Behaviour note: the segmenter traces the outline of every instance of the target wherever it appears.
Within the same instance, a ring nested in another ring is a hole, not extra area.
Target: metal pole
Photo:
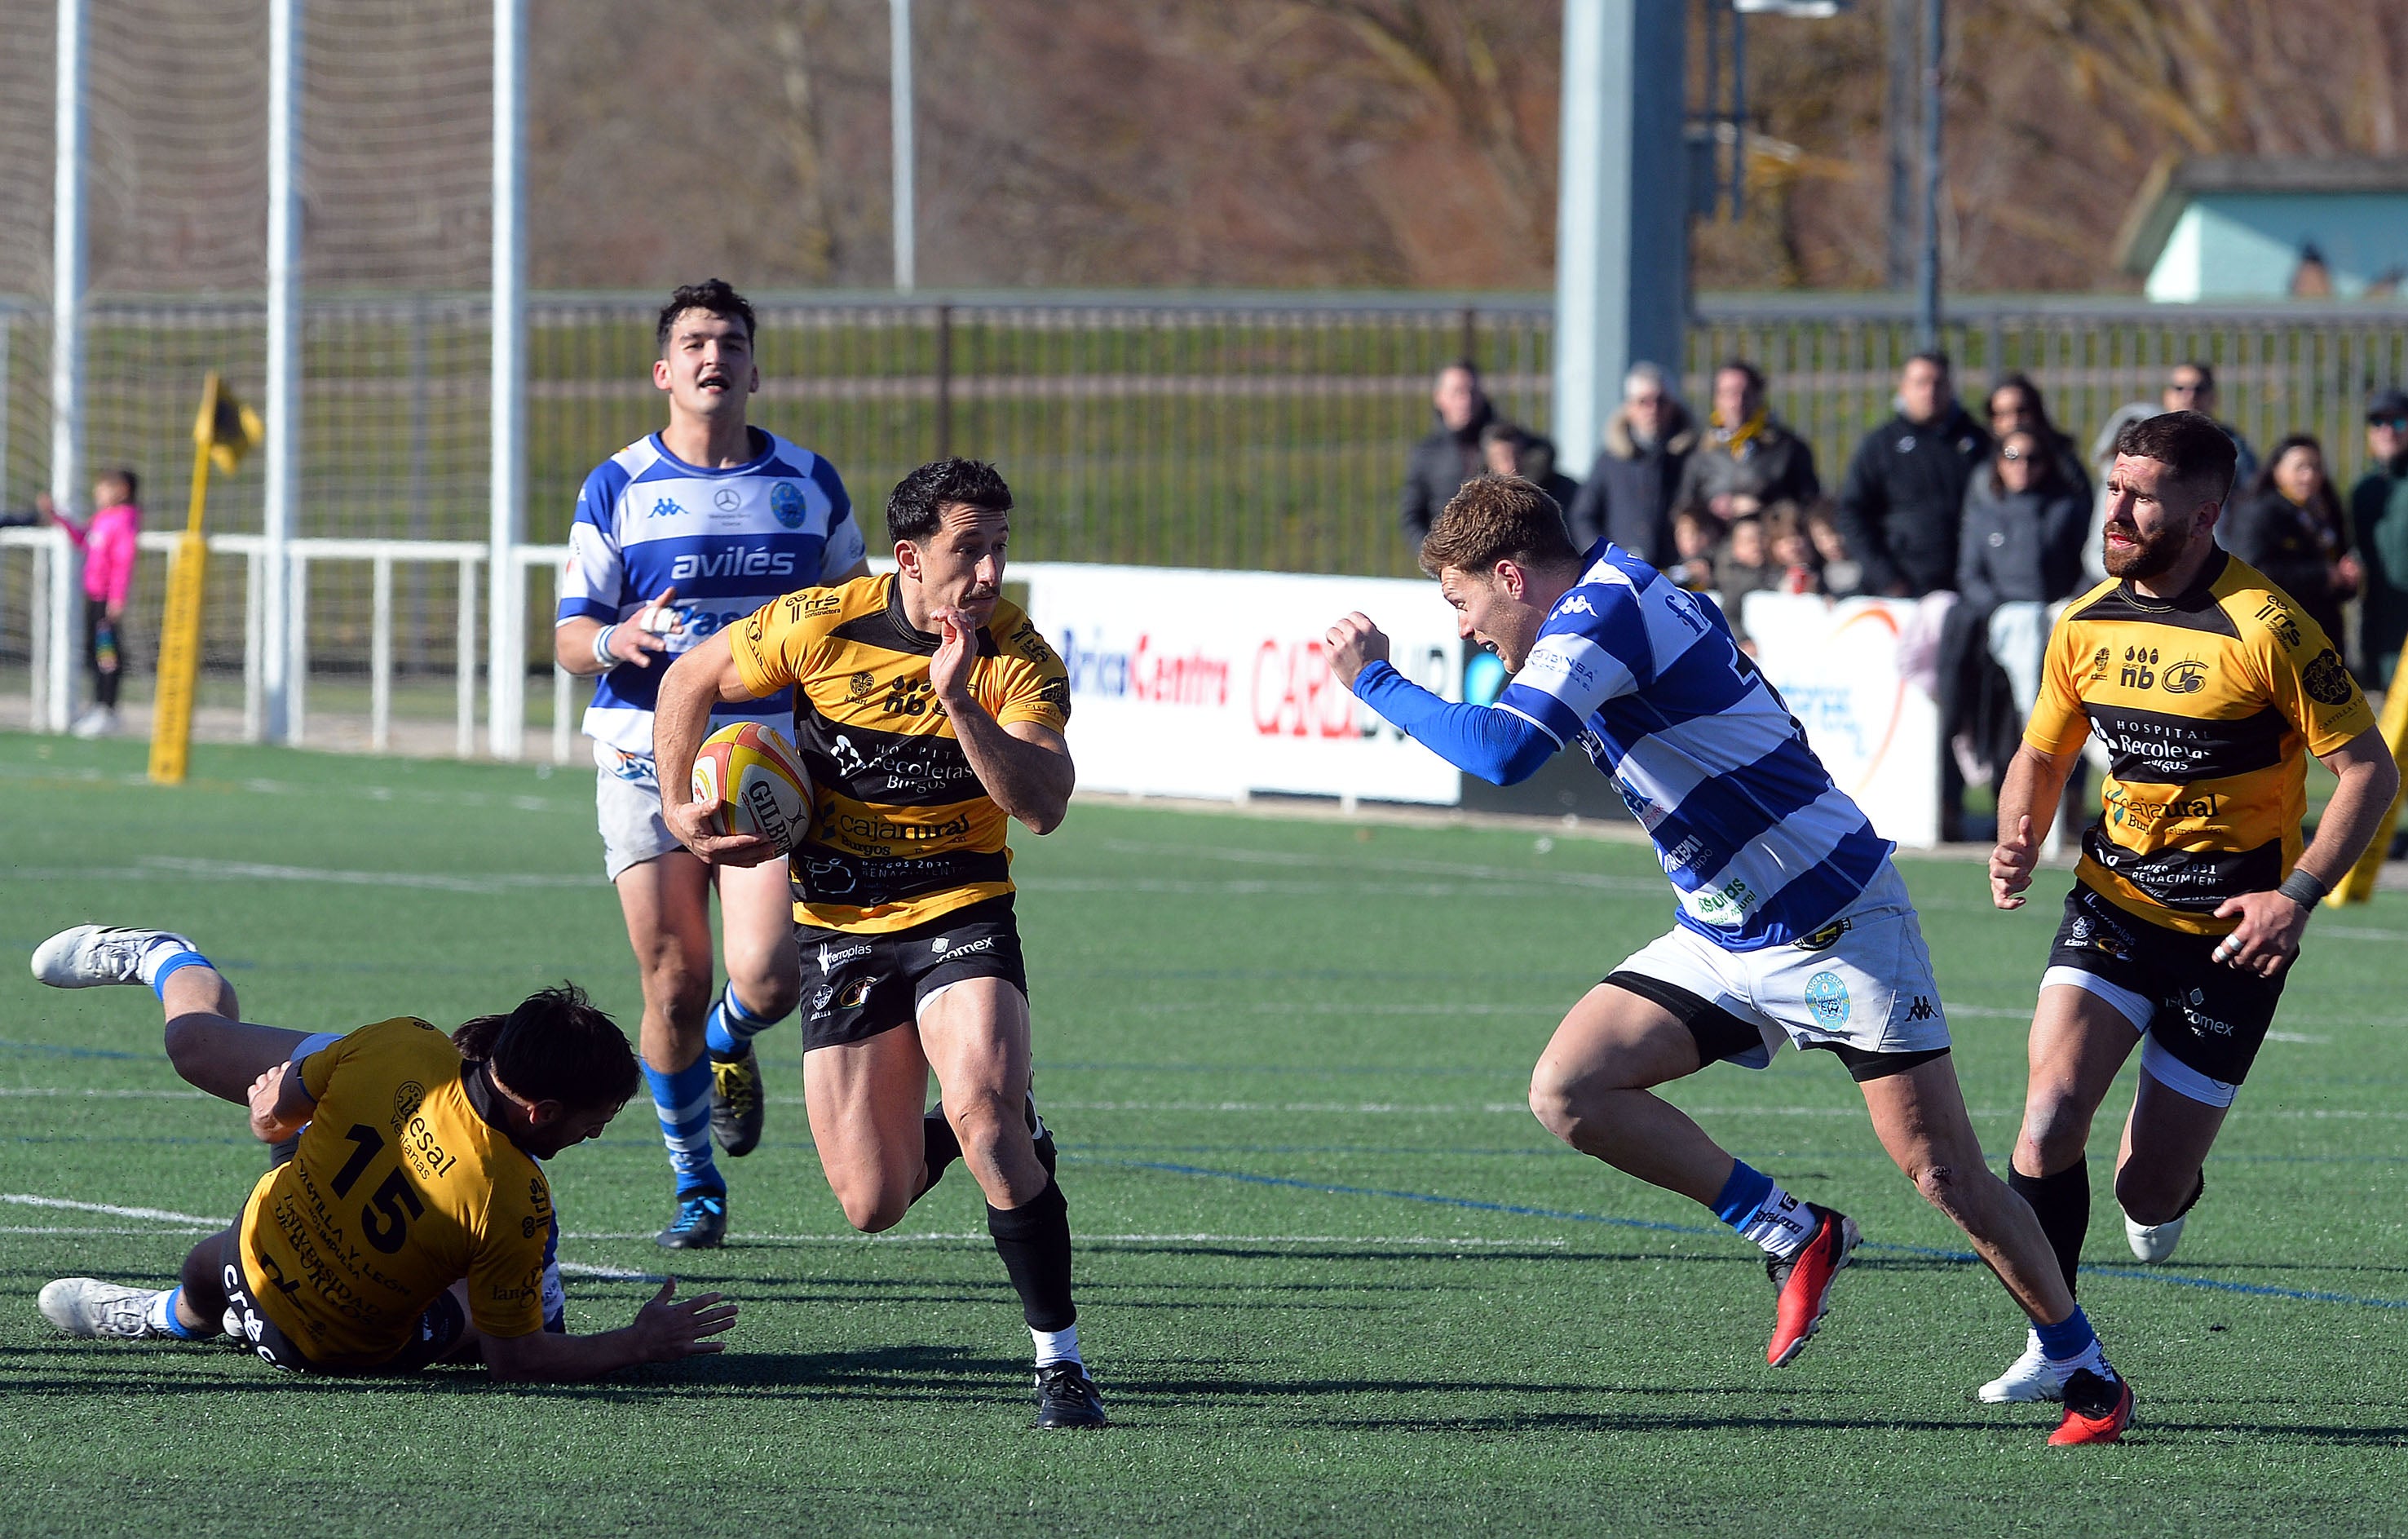
[[[910,0],[890,0],[890,90],[893,144],[892,190],[895,288],[900,293],[911,293],[916,285],[916,241],[915,139],[911,8]]]
[[[1942,181],[1942,136],[1944,0],[1927,0],[1925,11],[1924,166],[1922,249],[1919,268],[1918,345],[1928,350],[1939,346],[1941,324],[1941,297],[1940,211]]]
[[[1914,115],[1916,99],[1916,26],[1920,0],[1889,0],[1885,22],[1886,88],[1884,124],[1888,193],[1885,274],[1885,286],[1902,292],[1914,279],[1914,255],[1911,232],[1914,217]]]
[[[1733,68],[1731,121],[1733,129],[1730,215],[1735,222],[1744,214],[1746,163],[1746,13],[1734,8],[1732,29]]]
[[[492,288],[489,606],[488,751],[495,758],[518,758],[523,733],[525,664],[524,573],[513,554],[523,535],[524,477],[525,276],[526,0],[495,0],[494,123],[494,223]]]
[[[59,0],[57,25],[53,260],[52,285],[50,497],[64,510],[76,506],[79,483],[84,369],[82,318],[86,275],[85,158],[86,0]],[[48,616],[35,621],[49,630],[42,726],[52,731],[64,731],[72,720],[76,683],[75,640],[81,554],[62,529],[54,532],[47,570]]]
[[[266,738],[296,744],[302,741],[301,711],[295,707],[294,659],[307,657],[288,569],[300,445],[298,370],[301,336],[300,221],[301,78],[304,0],[269,0],[270,32],[266,334],[262,555],[262,687]]]
[[[1586,467],[1594,457],[1605,413],[1629,365],[1652,360],[1678,379],[1688,308],[1684,122],[1684,7],[1650,0],[1565,0],[1552,435],[1565,467]]]

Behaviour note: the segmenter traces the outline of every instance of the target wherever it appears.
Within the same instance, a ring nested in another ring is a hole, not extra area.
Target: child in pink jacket
[[[46,521],[57,524],[84,553],[85,635],[87,659],[93,674],[93,708],[74,725],[77,736],[94,737],[114,731],[118,726],[117,703],[125,663],[122,623],[136,557],[141,514],[137,502],[138,479],[133,470],[121,468],[103,473],[94,482],[93,496],[95,511],[82,525],[59,513],[48,496],[37,497],[37,506]]]

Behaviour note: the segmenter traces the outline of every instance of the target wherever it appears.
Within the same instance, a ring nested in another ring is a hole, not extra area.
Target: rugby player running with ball
[[[637,1064],[620,1028],[572,987],[550,989],[445,1035],[421,1019],[394,1018],[336,1037],[241,1022],[234,990],[185,937],[166,931],[80,926],[50,938],[32,956],[34,976],[53,987],[147,985],[163,1003],[166,1052],[179,1073],[201,1090],[249,1108],[251,1132],[269,1145],[299,1135],[296,1154],[260,1179],[234,1226],[204,1239],[188,1254],[177,1287],[151,1291],[80,1276],[51,1281],[39,1293],[40,1313],[66,1334],[89,1338],[205,1340],[230,1330],[269,1364],[304,1373],[379,1375],[414,1373],[435,1363],[483,1363],[496,1379],[581,1381],[628,1366],[717,1352],[738,1312],[713,1293],[674,1302],[672,1280],[619,1331],[566,1335],[552,1254],[559,1230],[541,1162],[601,1132],[638,1086]]]
[[[989,1231],[1020,1299],[1035,1347],[1039,1428],[1100,1427],[1107,1418],[1079,1355],[1066,1201],[1054,1176],[1054,1146],[1030,1098],[1030,1015],[1005,841],[1009,818],[1044,835],[1064,819],[1076,774],[1064,737],[1070,698],[1065,667],[1024,613],[1000,598],[1012,496],[993,466],[953,458],[921,467],[897,484],[885,511],[897,570],[830,589],[796,591],[694,645],[662,681],[653,724],[663,818],[696,857],[727,870],[781,854],[763,838],[715,831],[716,805],[694,802],[688,782],[698,747],[723,704],[750,711],[792,690],[793,738],[815,790],[814,815],[789,860],[806,985],[804,1080],[809,1121],[827,1179],[852,1225],[872,1233],[892,1228],[958,1157],[984,1193]],[[941,1100],[924,1106],[931,1071]]]
[[[663,820],[654,772],[652,703],[664,669],[655,666],[784,593],[808,584],[846,582],[867,573],[864,540],[840,478],[823,457],[747,424],[748,399],[759,387],[752,308],[724,280],[678,288],[658,315],[652,382],[666,397],[668,424],[621,451],[588,475],[576,508],[555,633],[556,660],[566,670],[597,679],[583,729],[595,741],[598,817],[606,861],[641,973],[643,1069],[674,1174],[676,1213],[656,1242],[666,1249],[718,1246],[728,1227],[726,1186],[710,1150],[714,1136],[731,1158],[750,1153],[762,1136],[764,1098],[752,1037],[794,1010],[799,990],[783,860],[712,868],[686,853]],[[788,708],[783,697],[719,709],[712,725],[783,721]],[[713,1000],[710,898],[717,887],[727,987]]]
[[[1719,1146],[1684,1113],[1650,1092],[1720,1059],[1763,1069],[1784,1041],[1831,1051],[1857,1080],[1883,1146],[1925,1196],[1960,1228],[2030,1319],[2065,1380],[2065,1413],[2051,1444],[2114,1442],[2130,1419],[2133,1399],[2064,1283],[2032,1212],[1986,1168],[1954,1074],[1939,989],[1892,847],[1834,784],[1777,695],[1736,645],[1720,611],[1609,541],[1577,552],[1554,501],[1526,480],[1488,476],[1467,482],[1430,530],[1419,556],[1458,614],[1458,634],[1493,650],[1514,676],[1493,707],[1445,702],[1389,666],[1387,638],[1358,612],[1327,632],[1331,669],[1370,707],[1460,769],[1501,784],[1524,780],[1563,747],[1577,745],[1608,776],[1652,837],[1679,904],[1675,928],[1622,962],[1567,1014],[1533,1072],[1529,1103],[1541,1122],[1576,1149],[1704,1205],[1766,1253],[1778,1301],[1768,1362],[1785,1365],[1819,1328],[1834,1280],[1860,1239],[1853,1219],[1796,1197]]]

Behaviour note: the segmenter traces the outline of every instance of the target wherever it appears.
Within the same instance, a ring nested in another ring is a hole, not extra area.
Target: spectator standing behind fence
[[[1641,361],[1626,375],[1622,406],[1605,423],[1602,446],[1567,516],[1574,544],[1584,552],[1604,538],[1662,569],[1675,561],[1670,514],[1685,465],[1698,443],[1698,432],[1686,409],[1673,395],[1662,368]]]
[[[2320,442],[2311,435],[2294,434],[2274,444],[2263,467],[2236,496],[2234,509],[2214,531],[2224,548],[2289,593],[2336,643],[2346,646],[2342,606],[2359,592],[2364,574],[2341,500],[2327,473]]]
[[[1993,441],[2002,441],[2011,432],[2031,432],[2057,457],[2062,481],[2088,501],[2093,482],[2076,442],[2055,424],[2048,413],[2042,393],[2036,383],[2019,371],[2001,376],[1991,387],[1985,404]]]
[[[1975,476],[1967,493],[1956,584],[1961,607],[1984,625],[1989,653],[2010,681],[2017,721],[2028,717],[2038,696],[2042,662],[2048,632],[2047,607],[2074,594],[2082,581],[2082,548],[2090,511],[2083,491],[2068,482],[2058,447],[2029,429],[2007,433],[1987,470]]]
[[[1914,353],[1901,373],[1895,416],[1865,435],[1851,463],[1838,499],[1838,523],[1849,551],[1863,566],[1863,590],[1869,594],[1917,597],[1953,586],[1966,488],[1992,451],[1990,437],[1964,410],[1954,396],[1949,360],[1943,352]]]
[[[1555,450],[1553,441],[1520,425],[1500,419],[1490,422],[1481,432],[1482,461],[1487,473],[1528,480],[1555,500],[1560,511],[1569,511],[1580,489],[1580,483],[1555,470]]]
[[[1706,434],[1686,462],[1673,502],[1675,511],[1689,510],[1710,516],[1724,525],[1779,501],[1811,502],[1821,493],[1811,446],[1770,413],[1764,376],[1752,363],[1735,358],[1719,366],[1714,376],[1713,405]]]
[[[2259,468],[2259,459],[2239,429],[2215,414],[2219,396],[2212,366],[2200,361],[2187,361],[2173,367],[2162,394],[2161,403],[2166,412],[2191,410],[2208,416],[2234,444],[2237,455],[2234,487],[2245,485]]]
[[[2371,396],[2366,412],[2370,467],[2352,491],[2349,506],[2350,520],[2364,569],[2364,596],[2360,617],[2360,650],[2367,684],[2387,686],[2408,632],[2408,392],[2387,387]]]
[[[1466,481],[1482,470],[1481,434],[1496,416],[1483,390],[1476,364],[1459,359],[1440,369],[1431,393],[1436,424],[1412,450],[1401,496],[1400,523],[1409,551],[1417,551],[1431,524]]]
[[[127,660],[123,622],[136,555],[141,516],[138,501],[138,476],[131,469],[120,468],[102,473],[93,486],[93,513],[81,525],[58,511],[47,494],[36,497],[36,509],[45,522],[56,524],[83,553],[85,655],[92,673],[93,706],[72,725],[76,737],[93,738],[113,733],[121,726],[117,704]]]

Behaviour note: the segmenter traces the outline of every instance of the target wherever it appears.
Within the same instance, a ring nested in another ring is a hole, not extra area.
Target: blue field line
[[[1149,1171],[1339,1195],[1375,1197],[1475,1211],[1540,1217],[1642,1230],[1711,1236],[1727,1232],[1721,1226],[1688,1225],[1386,1188],[1378,1188],[1222,1170],[1167,1161],[1108,1159],[1066,1155],[1077,1163]],[[2408,1309],[2408,1301],[2328,1291],[2229,1282],[2201,1276],[2086,1263],[2080,1271],[2099,1275],[2243,1295],[2388,1309]],[[1972,1252],[1895,1243],[1865,1241],[1859,1249],[1964,1263],[1980,1261]]]
[[[136,1053],[50,1043],[29,1043],[0,1040],[0,1051],[70,1057],[129,1060],[165,1060],[165,1053]]]

